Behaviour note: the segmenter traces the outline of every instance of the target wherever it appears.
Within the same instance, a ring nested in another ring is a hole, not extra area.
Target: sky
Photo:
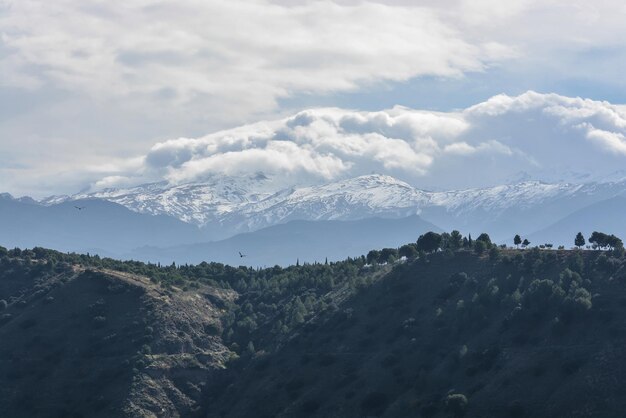
[[[543,0],[340,1],[234,0],[130,0],[123,2],[72,0],[0,0],[0,192],[38,197],[104,187],[117,187],[162,180],[173,182],[201,181],[204,176],[262,171],[300,183],[314,183],[374,172],[391,174],[425,189],[477,187],[530,178],[552,181],[596,178],[626,167],[626,78],[626,4],[616,0],[581,1]]]

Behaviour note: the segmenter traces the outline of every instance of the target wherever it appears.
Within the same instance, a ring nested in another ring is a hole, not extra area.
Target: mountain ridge
[[[294,186],[285,188],[273,187],[272,178],[259,174],[247,177],[216,177],[205,183],[192,183],[170,186],[163,182],[149,184],[127,189],[107,189],[99,192],[41,199],[40,204],[47,205],[76,199],[96,198],[114,202],[140,213],[168,215],[207,230],[213,240],[225,239],[238,233],[250,232],[293,220],[354,220],[375,217],[400,218],[417,214],[445,230],[468,228],[478,233],[488,229],[498,238],[507,238],[512,232],[533,233],[586,206],[623,194],[626,190],[626,181],[617,179],[587,183],[547,183],[536,180],[526,180],[518,183],[482,188],[442,191],[425,191],[388,175],[373,174],[317,185]],[[509,230],[507,224],[516,231]]]

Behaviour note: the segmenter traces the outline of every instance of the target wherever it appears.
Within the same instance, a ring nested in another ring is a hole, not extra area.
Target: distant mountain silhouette
[[[619,196],[592,204],[573,213],[546,228],[531,234],[528,237],[531,242],[538,245],[548,242],[558,245],[564,245],[571,248],[574,244],[574,239],[577,232],[582,232],[587,240],[593,231],[599,231],[613,234],[623,239],[626,239],[626,197]]]
[[[293,221],[249,233],[240,234],[225,240],[199,244],[178,246],[167,248],[144,247],[126,254],[126,258],[165,263],[198,263],[202,261],[213,261],[236,265],[269,266],[294,264],[298,260],[302,262],[324,262],[326,258],[330,261],[363,255],[373,248],[397,247],[408,242],[414,242],[419,235],[427,231],[441,231],[441,229],[417,216],[411,216],[406,218],[394,219],[372,218],[354,221]],[[239,251],[246,255],[245,259],[239,256]]]
[[[167,246],[207,240],[195,226],[187,224],[172,217],[162,215],[154,216],[134,212],[118,204],[102,200],[92,199],[71,201],[49,206],[45,206],[22,200],[13,199],[5,194],[0,200],[0,245],[8,247],[23,247],[44,246],[66,251],[96,252],[102,255],[110,255],[119,254],[150,243],[156,246]],[[85,208],[78,211],[76,206]]]

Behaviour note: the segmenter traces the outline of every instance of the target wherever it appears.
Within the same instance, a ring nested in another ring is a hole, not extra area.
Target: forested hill
[[[163,266],[42,250],[0,250],[0,401],[7,416],[122,417],[269,417],[454,416],[483,417],[619,416],[626,406],[626,390],[616,383],[626,371],[626,311],[626,259],[621,248],[609,251],[500,249],[484,241],[461,240],[459,248],[427,252],[413,244],[397,249],[382,249],[359,258],[336,262],[256,269],[211,263]]]

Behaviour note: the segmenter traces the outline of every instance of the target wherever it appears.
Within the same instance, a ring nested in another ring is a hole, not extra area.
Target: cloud
[[[193,139],[185,138],[170,140],[154,145],[146,155],[132,160],[145,162],[140,170],[121,170],[118,178],[124,185],[134,176],[138,182],[151,178],[165,179],[172,183],[195,182],[216,175],[251,175],[260,171],[274,179],[277,188],[297,184],[315,184],[376,172],[390,174],[422,187],[431,188],[473,187],[501,183],[521,172],[531,173],[535,178],[557,181],[560,173],[571,172],[607,174],[612,170],[619,170],[626,162],[626,107],[603,102],[532,92],[513,97],[500,95],[458,112],[428,112],[399,107],[377,112],[358,111],[333,108],[308,109],[286,118],[255,123]]]
[[[515,0],[504,2],[493,0],[230,0],[178,0],[109,2],[70,0],[0,0],[0,153],[14,165],[31,169],[1,166],[4,187],[15,194],[69,192],[88,180],[82,173],[143,150],[162,138],[197,137],[203,133],[260,120],[277,120],[310,106],[337,106],[378,109],[398,103],[426,103],[426,107],[452,108],[500,91],[517,93],[531,88],[622,98],[626,89],[622,69],[626,53],[626,6],[620,0]],[[457,115],[412,111],[398,106],[369,118],[354,112],[347,114],[340,128],[354,133],[355,138],[344,138],[343,151],[330,145],[324,155],[320,144],[313,153],[289,172],[307,173],[318,169],[328,176],[350,173],[361,166],[360,160],[337,165],[351,146],[367,149],[372,161],[385,160],[373,166],[405,173],[410,165],[412,176],[433,185],[446,176],[441,161],[461,157],[459,145],[443,150],[479,128],[480,113]],[[138,178],[163,178],[158,167],[170,167],[172,179],[196,152],[179,143],[179,155],[166,146],[160,154],[154,150]],[[608,106],[588,120],[566,108],[568,116],[610,133],[621,116]],[[510,149],[513,157],[532,161],[530,154],[503,139],[507,134],[500,129],[495,137],[483,137],[479,142],[497,141]],[[464,139],[474,160],[491,156],[469,137]],[[234,142],[220,141],[219,154],[229,147],[239,153],[241,135],[232,133]],[[598,141],[587,135],[587,141],[608,150],[619,148],[620,141]],[[488,105],[495,118],[500,105],[512,116],[502,97]],[[187,163],[187,171],[203,172],[206,163]],[[335,129],[331,123],[316,121],[320,129]],[[573,124],[564,120],[559,127],[567,131]],[[513,96],[514,106],[526,106]],[[557,105],[552,120],[559,120]],[[579,112],[596,111],[582,107]],[[412,121],[400,123],[402,116]]]
[[[367,84],[384,81],[403,81],[419,76],[458,77],[469,71],[482,71],[493,62],[512,57],[510,49],[493,41],[466,40],[453,25],[443,22],[436,11],[424,7],[394,6],[378,2],[356,2],[349,4],[327,1],[311,1],[282,4],[268,1],[168,0],[157,2],[130,0],[122,4],[100,1],[87,3],[77,0],[0,0],[0,28],[2,49],[7,52],[0,55],[1,83],[32,89],[47,84],[86,94],[99,101],[115,100],[136,111],[147,103],[161,103],[169,108],[182,106],[196,113],[200,105],[214,117],[240,120],[252,114],[275,109],[278,100],[295,94],[351,91]]]

